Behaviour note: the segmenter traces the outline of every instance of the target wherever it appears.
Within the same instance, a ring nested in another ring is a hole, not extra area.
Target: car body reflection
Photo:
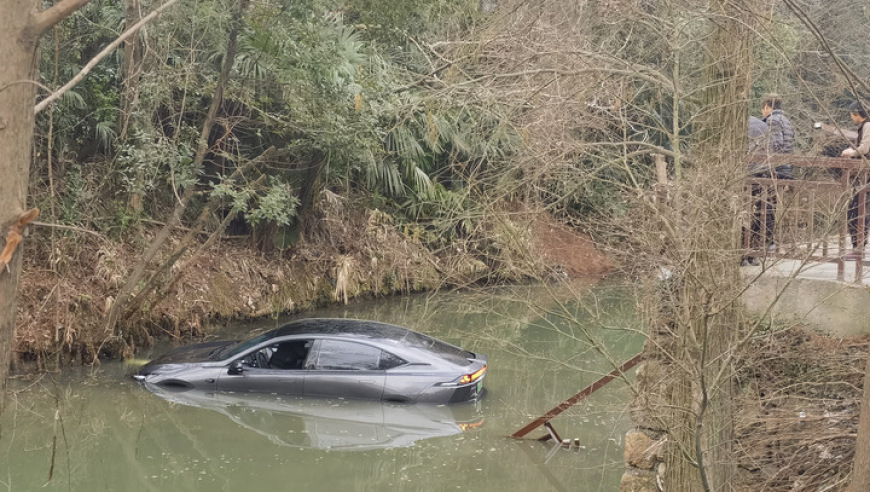
[[[263,436],[276,445],[304,448],[353,451],[413,446],[417,440],[454,435],[474,429],[484,424],[479,402],[448,405],[404,404],[374,401],[324,399],[241,393],[217,393],[191,389],[184,391],[171,390],[157,385],[145,384],[146,389],[170,402],[219,412],[240,426]]]

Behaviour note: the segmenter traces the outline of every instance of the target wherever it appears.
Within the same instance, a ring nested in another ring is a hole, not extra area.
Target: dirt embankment
[[[343,302],[358,296],[387,295],[498,282],[514,282],[557,276],[603,276],[610,265],[589,239],[548,217],[524,214],[506,221],[502,218],[487,226],[483,239],[464,238],[435,252],[421,244],[414,228],[396,225],[390,216],[342,199],[325,202],[316,212],[316,226],[304,231],[302,241],[286,251],[264,254],[251,247],[247,240],[223,239],[202,252],[192,248],[160,279],[162,287],[134,310],[127,313],[113,330],[106,327],[106,316],[120,289],[140,260],[138,256],[158,230],[142,230],[140,235],[121,243],[92,235],[58,234],[44,228],[35,229],[28,241],[19,299],[15,350],[20,360],[35,361],[41,367],[72,363],[92,363],[102,358],[131,357],[137,348],[151,344],[155,337],[192,338],[204,335],[210,323],[224,319],[252,318],[296,312],[332,302]],[[181,233],[171,239],[151,269],[165,261],[178,243]]]
[[[852,470],[861,402],[864,372],[870,352],[870,336],[841,339],[813,334],[799,329],[790,329],[755,339],[745,351],[738,365],[737,389],[737,442],[735,458],[739,470],[735,491],[776,491],[844,490]]]

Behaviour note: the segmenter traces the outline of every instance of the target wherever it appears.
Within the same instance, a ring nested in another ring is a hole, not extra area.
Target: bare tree
[[[4,67],[0,74],[0,177],[0,224],[3,236],[1,240],[6,247],[11,245],[9,233],[26,213],[31,150],[34,127],[34,104],[37,86],[36,67],[39,40],[45,32],[86,4],[89,0],[63,0],[46,10],[40,11],[41,3],[33,0],[11,0],[0,3],[0,15],[3,19],[3,27],[0,31],[0,63]],[[0,274],[0,390],[4,390],[12,357],[16,311],[16,300],[21,269],[21,248],[18,247],[4,270]]]
[[[143,298],[156,287],[155,278],[160,273],[171,267],[187,247],[187,243],[171,256],[170,260],[155,268],[156,272],[148,280],[145,287],[134,296],[137,287],[147,275],[148,269],[176,226],[180,224],[182,215],[195,194],[195,186],[190,185],[185,189],[175,206],[170,220],[152,240],[128,279],[122,287],[106,318],[106,332],[111,333],[115,331],[118,323],[134,298],[138,298],[136,304],[141,303]],[[248,2],[244,0],[236,3],[234,20],[228,27],[228,41],[218,81],[213,94],[211,103],[201,129],[193,164],[197,169],[201,168],[209,149],[208,138],[216,121],[219,110],[224,102],[224,94],[232,74],[232,70],[238,50],[238,37],[243,27],[242,15],[247,7]],[[201,217],[196,226],[200,228],[206,217]],[[211,209],[206,207],[206,212]]]
[[[589,200],[590,206],[628,198],[632,211],[604,224],[610,235],[624,234],[628,241],[620,243],[642,247],[624,260],[648,274],[651,266],[666,267],[664,280],[650,282],[648,309],[652,330],[648,350],[647,374],[661,375],[641,393],[661,395],[649,404],[644,424],[666,436],[662,479],[668,490],[728,490],[734,470],[731,449],[733,438],[730,359],[740,342],[745,320],[740,297],[743,286],[739,273],[739,223],[751,82],[753,74],[753,40],[760,13],[739,2],[620,2],[617,10],[611,1],[580,5],[556,0],[532,4],[520,2],[500,7],[500,27],[489,26],[478,66],[462,74],[485,88],[475,90],[471,82],[454,84],[450,90],[512,103],[516,109],[516,121],[528,147],[508,164],[524,185],[506,192],[567,215],[582,200]],[[666,157],[676,182],[671,191],[672,207],[655,208],[645,192],[653,182],[654,153]],[[611,196],[589,196],[598,190]],[[460,55],[441,53],[448,58]]]

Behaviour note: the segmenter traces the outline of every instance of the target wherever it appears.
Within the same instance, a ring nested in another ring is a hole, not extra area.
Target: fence
[[[861,282],[866,257],[865,253],[868,213],[867,196],[870,192],[870,167],[864,159],[834,158],[787,155],[752,155],[748,162],[771,169],[785,165],[793,166],[796,179],[782,179],[752,176],[746,182],[746,203],[747,217],[743,245],[747,255],[753,257],[762,256],[837,263],[838,280],[843,281],[847,262],[854,261],[856,283]]]

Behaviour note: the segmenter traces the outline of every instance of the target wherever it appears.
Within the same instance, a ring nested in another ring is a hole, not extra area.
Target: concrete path
[[[806,262],[797,260],[776,258],[778,259],[768,259],[758,266],[742,266],[743,276],[760,274],[786,278],[792,277],[797,271],[797,278],[823,281],[838,282],[837,276],[837,262],[820,262],[814,261]],[[854,280],[856,276],[856,260],[846,260],[844,268],[844,283],[857,284]],[[861,284],[870,285],[870,262],[865,261]]]

